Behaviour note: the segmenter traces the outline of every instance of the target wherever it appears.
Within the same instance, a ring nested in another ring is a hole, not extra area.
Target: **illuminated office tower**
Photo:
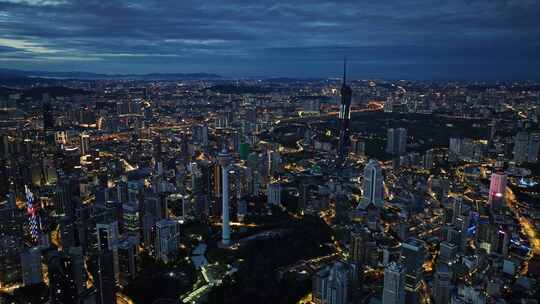
[[[62,177],[57,182],[54,200],[54,206],[57,214],[64,215],[71,217],[75,216],[75,205],[73,202],[73,188],[71,183],[71,179],[68,177]]]
[[[269,206],[280,205],[281,203],[281,193],[282,189],[281,184],[279,181],[272,181],[268,183],[267,188],[267,205]]]
[[[346,265],[341,262],[335,262],[332,266],[328,266],[319,271],[313,278],[313,301],[317,304],[348,304],[348,288],[349,270]]]
[[[141,217],[142,226],[142,237],[141,241],[142,241],[146,249],[150,250],[154,247],[155,243],[155,224],[158,220],[156,217],[150,214],[146,214]]]
[[[10,209],[17,208],[16,201],[16,197],[15,193],[10,190],[6,195],[6,205],[3,206],[7,209]]]
[[[22,253],[21,258],[22,274],[23,284],[26,286],[41,283],[43,280],[42,268],[41,259],[41,249],[38,247],[32,247],[27,251]]]
[[[136,248],[135,243],[132,239],[128,238],[124,238],[119,242],[118,247],[119,269],[120,283],[125,286],[132,280],[135,278],[137,270],[136,261]]]
[[[112,250],[117,244],[119,235],[118,228],[118,221],[114,221],[109,223],[97,223],[96,226],[98,246],[98,250],[106,250],[104,249]]]
[[[352,97],[352,91],[351,87],[346,84],[346,60],[344,63],[343,78],[341,90],[341,103],[339,115],[340,131],[339,135],[338,150],[338,161],[340,165],[345,159],[347,152],[347,148],[349,143],[350,131],[350,109]]]
[[[73,280],[72,284],[74,284],[78,294],[80,294],[85,290],[86,286],[87,278],[85,268],[85,257],[83,253],[83,248],[79,246],[75,247],[71,247],[64,251],[71,261],[73,269]]]
[[[74,270],[72,260],[60,252],[55,252],[50,254],[47,265],[48,265],[48,275],[50,295],[50,303],[54,304],[71,303],[75,303],[77,296],[77,289],[72,283]]]
[[[204,147],[208,146],[208,127],[205,123],[204,125],[198,125],[194,126],[192,135],[193,141],[203,146]]]
[[[221,166],[218,161],[217,163],[213,163],[213,164],[211,172],[211,188],[212,194],[213,196],[216,200],[221,198],[222,196],[222,170]]]
[[[371,159],[365,167],[364,170],[363,193],[363,197],[361,203],[361,207],[366,207],[370,204],[374,204],[375,206],[382,207],[384,203],[383,176],[381,166],[377,160]]]
[[[531,133],[529,137],[529,139],[527,151],[527,161],[531,163],[537,163],[539,158],[540,148],[540,133]]]
[[[43,126],[45,131],[50,131],[54,129],[55,124],[53,112],[49,94],[43,94],[42,101],[42,106]]]
[[[440,244],[440,252],[439,256],[438,261],[441,264],[450,265],[454,263],[457,259],[458,250],[458,246],[453,243],[446,241],[442,241]]]
[[[405,287],[407,303],[418,303],[420,295],[419,294],[421,284],[423,276],[423,265],[426,253],[426,246],[424,242],[418,239],[411,238],[402,244],[401,253],[405,270]]]
[[[126,203],[129,201],[127,178],[126,176],[122,176],[122,178],[116,183],[116,187],[117,194],[116,192],[117,200],[121,203]]]
[[[460,155],[461,155],[462,151],[462,139],[460,138],[450,138],[449,141],[449,147],[448,154],[450,159],[453,160],[457,160]]]
[[[383,107],[383,111],[387,113],[392,113],[393,111],[393,109],[394,101],[392,97],[387,97],[387,98],[385,102]]]
[[[176,255],[178,251],[178,247],[180,239],[180,225],[178,221],[164,219],[156,222],[155,253],[156,257],[165,263],[170,262]]]
[[[518,163],[525,162],[528,160],[528,152],[529,136],[527,132],[523,131],[522,131],[518,133],[517,134],[514,139],[513,160]]]
[[[242,133],[235,129],[232,135],[232,144],[233,150],[235,153],[239,153],[242,141]]]
[[[29,228],[32,239],[34,242],[38,242],[40,240],[41,232],[41,221],[38,213],[39,203],[35,202],[35,198],[33,194],[25,184],[25,193],[26,199],[27,213],[29,220]]]
[[[123,231],[126,235],[135,237],[138,241],[140,237],[140,225],[139,210],[139,206],[133,202],[129,202],[131,203],[126,203],[122,205],[123,213]]]
[[[489,132],[488,145],[489,147],[493,147],[493,145],[495,137],[497,130],[497,121],[496,119],[492,119],[491,123],[489,125]]]
[[[370,231],[365,226],[364,228],[359,230],[360,231],[355,231],[351,233],[351,260],[355,263],[361,266],[365,264],[367,260],[368,256],[368,252],[366,252],[368,242],[372,241],[372,237]]]
[[[163,149],[161,141],[161,137],[159,136],[160,135],[153,137],[152,141],[153,151],[153,164],[155,171],[157,175],[162,176],[163,174]]]
[[[128,181],[127,184],[127,190],[128,202],[133,202],[137,204],[138,206],[140,197],[145,186],[143,181],[139,180],[136,181]]]
[[[480,216],[479,216],[477,225],[476,230],[475,238],[477,245],[477,247],[485,249],[488,252],[490,252],[490,232],[491,228],[490,221],[490,216],[486,215],[482,215]]]
[[[382,304],[401,304],[405,303],[405,292],[404,288],[405,276],[405,269],[401,265],[394,262],[392,262],[385,268],[384,275],[384,283],[382,300]]]
[[[502,256],[507,256],[509,251],[510,233],[506,228],[493,226],[492,229],[491,240],[490,253],[495,254]]]
[[[112,251],[105,249],[92,257],[93,267],[94,272],[93,274],[94,280],[94,284],[97,289],[97,304],[116,304],[116,288],[114,268],[114,256]]]
[[[403,128],[390,128],[387,132],[387,141],[386,152],[392,154],[401,155],[406,152],[407,136],[407,130]]]
[[[450,299],[451,277],[449,267],[444,264],[440,264],[437,268],[435,275],[432,291],[435,304],[443,304],[450,303]]]
[[[498,196],[502,196],[505,194],[507,183],[507,178],[505,173],[501,171],[496,171],[498,172],[493,173],[490,180],[489,197],[489,201],[490,203],[493,199],[493,198]]]
[[[119,236],[118,227],[118,221],[113,221],[109,223],[97,223],[96,226],[98,246],[98,250],[101,252],[106,251],[110,251],[113,257],[114,274],[117,281],[119,278],[119,271],[118,248],[117,249]]]
[[[218,154],[219,163],[221,167],[222,183],[222,222],[223,220],[222,229],[222,244],[226,246],[230,245],[230,230],[229,207],[229,183],[228,170],[231,159],[231,157],[225,146],[219,155]]]
[[[434,162],[434,150],[432,149],[430,149],[426,151],[424,156],[423,159],[423,168],[428,170],[433,168]]]
[[[90,135],[83,133],[81,133],[80,136],[80,152],[82,156],[90,154]]]
[[[501,171],[496,171],[498,172],[493,173],[491,177],[490,184],[488,202],[490,206],[491,211],[498,213],[502,208],[504,204],[505,200],[505,195],[507,184],[507,178],[505,173]]]
[[[48,258],[47,263],[50,294],[50,303],[55,304],[76,303],[77,296],[83,293],[86,287],[86,278],[84,268],[84,258],[81,247],[72,247],[63,252],[54,251],[48,253]]]
[[[238,201],[237,214],[238,221],[243,222],[247,214],[248,210],[248,205],[246,200],[245,199],[241,199]]]
[[[167,200],[159,195],[152,193],[146,193],[143,202],[143,215],[150,215],[154,217],[159,220],[166,218],[167,204]]]
[[[66,131],[58,131],[54,132],[54,141],[59,145],[67,145],[69,142],[69,133]]]
[[[280,153],[276,151],[270,151],[270,149],[267,153],[267,157],[268,165],[267,163],[268,169],[268,175],[272,175],[281,172],[281,167],[282,161]]]

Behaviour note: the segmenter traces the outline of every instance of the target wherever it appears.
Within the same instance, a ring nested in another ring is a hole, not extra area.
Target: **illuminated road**
[[[506,196],[508,207],[513,210],[517,217],[520,223],[522,230],[527,236],[531,245],[533,251],[535,255],[540,255],[540,239],[536,232],[534,225],[530,221],[529,219],[523,216],[519,213],[519,209],[517,204],[517,200],[512,190],[507,186]]]
[[[306,121],[326,119],[338,116],[339,112],[335,111],[336,112],[329,112],[325,114],[321,115],[314,116],[296,117],[282,119],[277,123],[286,123],[302,121]],[[383,105],[379,103],[370,103],[368,108],[361,109],[357,110],[351,110],[351,113],[370,112],[377,112],[382,111],[383,107]]]
[[[116,293],[117,300],[116,303],[119,304],[134,304],[134,302],[126,295],[119,291],[119,292]]]
[[[248,223],[234,222],[230,222],[230,226],[239,227],[244,227],[253,228],[258,227],[258,225],[253,223]],[[222,223],[220,222],[214,222],[216,223],[212,223],[212,225],[217,226],[222,226]]]

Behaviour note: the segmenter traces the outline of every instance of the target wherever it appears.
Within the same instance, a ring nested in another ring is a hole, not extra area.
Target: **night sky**
[[[341,73],[341,60],[346,56],[350,63],[350,75],[357,78],[425,79],[540,79],[540,0],[417,0],[325,1],[321,0],[285,1],[231,0],[226,1],[190,0],[121,1],[117,0],[0,0],[0,67],[33,70],[68,71],[85,71],[105,73],[192,72],[210,72],[232,77],[245,76],[333,77]]]

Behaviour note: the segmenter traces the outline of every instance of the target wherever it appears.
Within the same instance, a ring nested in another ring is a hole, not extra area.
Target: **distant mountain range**
[[[79,89],[75,89],[64,87],[58,86],[42,87],[38,87],[26,89],[17,89],[0,86],[0,98],[6,98],[12,94],[20,94],[23,100],[29,98],[36,100],[40,100],[43,94],[49,94],[51,98],[72,96],[81,95],[87,95],[91,93],[91,92]]]
[[[12,69],[4,69],[0,68],[0,78],[23,77],[51,78],[62,79],[79,79],[83,80],[100,79],[115,79],[138,80],[175,80],[190,79],[194,80],[199,79],[218,79],[222,77],[216,74],[208,73],[160,73],[138,74],[103,74],[77,71],[67,72],[32,71],[27,71]]]

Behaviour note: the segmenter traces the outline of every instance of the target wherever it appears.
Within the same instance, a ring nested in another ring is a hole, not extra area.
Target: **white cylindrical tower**
[[[222,173],[222,222],[222,241],[223,245],[228,246],[230,243],[230,228],[229,205],[229,184],[228,177],[229,163],[231,157],[226,148],[223,148],[222,152],[218,156],[221,167]]]

